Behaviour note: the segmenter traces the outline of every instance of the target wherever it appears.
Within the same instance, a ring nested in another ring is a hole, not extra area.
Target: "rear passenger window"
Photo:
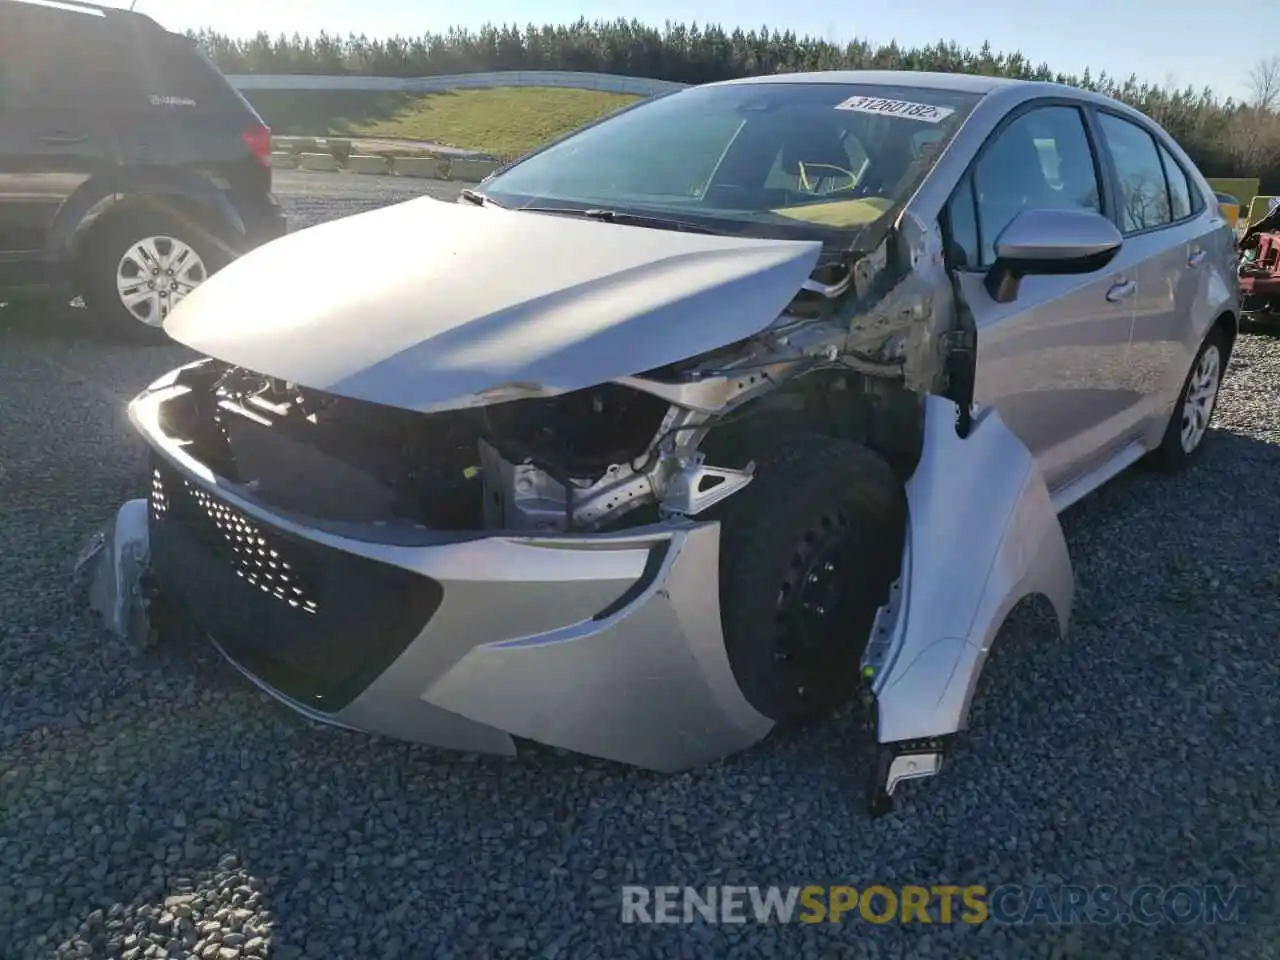
[[[94,11],[70,11],[35,6],[15,11],[6,25],[4,61],[5,82],[10,88],[10,103],[30,108],[66,111],[84,115],[140,108],[144,103],[143,93],[129,66],[132,59],[112,23]]]
[[[1096,167],[1081,113],[1072,106],[1044,106],[1027,111],[1008,125],[986,148],[973,170],[980,249],[977,265],[986,266],[994,262],[994,243],[1013,218],[1026,209],[1062,209],[1101,212],[1100,191]]]
[[[1166,225],[1173,219],[1169,194],[1166,187],[1165,175],[1156,143],[1150,134],[1140,126],[1111,114],[1103,113],[1099,115],[1102,133],[1113,159],[1120,193],[1120,219],[1122,232],[1126,235]]]
[[[1164,169],[1169,191],[1171,216],[1174,221],[1189,217],[1193,212],[1191,187],[1186,172],[1163,145],[1159,145],[1159,151]]]

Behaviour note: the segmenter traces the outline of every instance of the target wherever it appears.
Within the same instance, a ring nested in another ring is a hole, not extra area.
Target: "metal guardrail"
[[[351,141],[319,140],[309,138],[275,137],[269,161],[271,167],[304,171],[397,176],[468,182],[480,182],[490,175],[501,165],[500,161],[485,157],[458,157],[423,155],[404,156],[352,153],[336,154],[329,148],[338,142],[352,147]]]
[[[684,88],[687,84],[644,78],[598,73],[562,71],[499,71],[411,78],[277,74],[228,75],[228,80],[239,90],[324,90],[347,91],[364,90],[384,92],[426,92],[487,87],[558,87],[595,90],[643,96],[652,96]]]

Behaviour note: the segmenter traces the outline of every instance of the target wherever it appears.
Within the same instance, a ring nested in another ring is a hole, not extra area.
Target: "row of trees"
[[[486,26],[476,32],[455,28],[442,33],[375,39],[364,36],[256,36],[242,40],[205,30],[195,35],[216,62],[227,73],[287,73],[422,76],[481,71],[546,69],[602,72],[694,83],[771,73],[835,69],[898,69],[958,72],[1060,82],[1113,96],[1144,111],[1172,133],[1209,176],[1261,176],[1265,192],[1280,193],[1280,58],[1257,64],[1250,75],[1254,95],[1246,102],[1217,98],[1210,89],[1177,88],[1102,74],[1064,75],[1017,53],[996,53],[986,44],[977,52],[946,42],[908,50],[893,43],[881,47],[857,40],[844,45],[774,29],[727,31],[716,25],[672,24],[657,28],[634,21],[591,22],[581,19],[572,25]]]

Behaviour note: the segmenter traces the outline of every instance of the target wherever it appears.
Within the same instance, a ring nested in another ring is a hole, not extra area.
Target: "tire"
[[[1228,354],[1225,337],[1221,328],[1215,326],[1206,336],[1186,377],[1160,445],[1153,451],[1152,460],[1156,466],[1169,471],[1179,470],[1190,464],[1202,450],[1209,426],[1215,411]]]
[[[228,261],[213,236],[199,223],[151,210],[116,214],[90,236],[80,267],[84,299],[96,322],[117,338],[149,343],[169,343],[161,325],[170,308]],[[124,301],[129,293],[141,298],[131,306]],[[122,286],[135,275],[139,280],[135,287]],[[154,272],[149,278],[144,271],[149,264]],[[158,290],[142,286],[155,283]]]
[[[859,683],[859,666],[877,607],[884,602],[900,567],[906,512],[901,485],[884,459],[859,444],[823,437],[802,437],[778,444],[757,459],[755,479],[721,508],[720,595],[722,624],[729,663],[744,697],[762,714],[778,722],[804,721],[826,714],[848,700]]]

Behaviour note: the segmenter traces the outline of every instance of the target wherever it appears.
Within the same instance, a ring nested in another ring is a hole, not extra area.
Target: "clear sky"
[[[439,31],[451,25],[475,27],[487,22],[552,23],[586,19],[632,17],[658,26],[665,20],[793,30],[840,42],[855,38],[913,46],[945,39],[976,48],[986,39],[997,50],[1020,50],[1034,62],[1047,61],[1053,69],[1076,73],[1086,68],[1163,83],[1209,85],[1222,95],[1244,96],[1251,64],[1280,52],[1280,5],[1271,0],[1234,7],[1197,0],[880,0],[867,3],[796,4],[770,0],[649,0],[639,3],[616,0],[137,0],[137,7],[175,31],[207,26],[232,35],[250,35],[260,29],[271,33],[362,32],[371,36]],[[108,0],[125,7],[129,0]]]

